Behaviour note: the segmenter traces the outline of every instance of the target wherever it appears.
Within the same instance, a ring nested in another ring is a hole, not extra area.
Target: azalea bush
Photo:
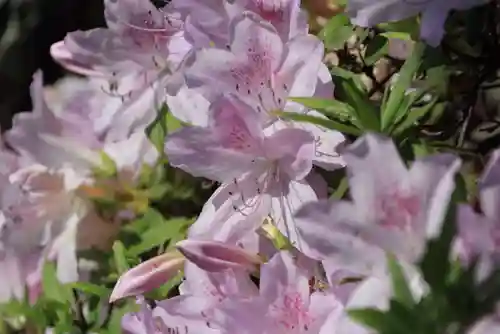
[[[500,66],[500,10],[498,2],[482,0],[352,0],[336,2],[337,11],[321,23],[299,0],[104,0],[106,27],[72,32],[51,47],[51,57],[73,74],[44,88],[42,71],[35,73],[31,86],[32,110],[14,116],[12,129],[3,129],[1,153],[0,333],[186,333],[491,334],[500,333],[500,160],[495,94]]]

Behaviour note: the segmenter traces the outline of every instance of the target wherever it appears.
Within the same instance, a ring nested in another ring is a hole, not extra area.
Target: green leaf
[[[265,218],[264,222],[259,229],[258,232],[260,234],[271,241],[277,250],[290,250],[294,248],[293,244],[290,241],[277,227],[272,217],[269,216]]]
[[[130,268],[128,262],[126,258],[126,250],[122,242],[118,241],[115,241],[112,248],[113,250],[113,256],[115,265],[117,270],[120,275],[129,270]]]
[[[338,14],[331,18],[317,36],[324,42],[326,49],[338,49],[343,47],[346,42],[354,33],[354,29],[350,22],[348,17],[344,14]]]
[[[392,299],[389,306],[388,317],[392,333],[422,333],[421,328],[421,318],[418,312],[415,304],[409,305],[400,302],[400,301]],[[424,333],[428,333],[428,331],[424,331]]]
[[[468,199],[468,191],[466,181],[462,173],[457,173],[455,176],[455,189],[453,193],[452,199],[454,202],[461,203],[466,203]]]
[[[49,309],[54,312],[57,318],[56,326],[63,328],[68,328],[72,322],[72,310],[71,305],[74,305],[75,301],[72,291],[69,287],[60,283],[57,277],[56,265],[51,262],[45,262],[42,272],[42,279],[43,295],[39,299],[45,310]]]
[[[377,109],[367,97],[365,92],[362,91],[357,87],[352,79],[348,79],[344,80],[340,80],[337,91],[342,100],[345,100],[354,112],[355,116],[363,130],[368,131],[380,131],[380,126],[379,113]]]
[[[106,152],[102,151],[100,153],[101,160],[101,164],[97,167],[95,168],[94,172],[96,176],[98,176],[106,178],[113,177],[117,172],[117,167],[115,162]]]
[[[415,40],[419,37],[420,25],[416,17],[412,17],[407,19],[398,21],[382,23],[377,25],[380,28],[386,32],[381,35],[385,34],[391,36],[399,36],[396,38],[407,38]]]
[[[331,99],[325,99],[302,97],[291,97],[290,100],[301,104],[306,107],[317,111],[330,118],[331,119],[338,120],[342,122],[350,122],[355,126],[359,127],[359,123],[355,117],[355,113],[351,106],[343,102],[337,100]]]
[[[114,334],[123,333],[122,324],[122,319],[124,315],[133,312],[139,312],[139,307],[134,301],[130,299],[131,300],[126,300],[126,304],[123,306],[118,308],[116,307],[113,309],[111,317],[107,328],[103,328],[101,334]]]
[[[341,180],[337,188],[334,193],[330,196],[331,199],[335,199],[338,200],[342,199],[349,188],[349,183],[347,177],[344,176]]]
[[[406,32],[385,32],[378,35],[381,36],[385,37],[388,39],[396,39],[408,41],[412,41],[412,38],[410,34]]]
[[[163,154],[164,150],[164,145],[165,139],[168,133],[168,128],[167,126],[169,110],[165,103],[159,111],[158,111],[156,119],[150,124],[146,130],[147,135],[151,141],[155,146],[160,154]]]
[[[166,220],[160,215],[159,220],[160,218],[161,222],[152,223],[150,228],[143,232],[141,236],[141,242],[138,244],[130,247],[126,253],[130,256],[137,256],[155,247],[157,247],[169,241],[169,246],[173,245],[178,241],[184,239],[184,234],[186,227],[192,223],[192,219],[181,218],[177,218]]]
[[[413,149],[413,153],[415,158],[421,158],[438,152],[428,145],[424,140],[418,140],[415,142],[411,143]]]
[[[49,299],[59,302],[63,304],[66,304],[74,300],[73,299],[71,293],[68,294],[69,291],[59,281],[57,277],[57,272],[55,264],[51,262],[45,262],[42,272],[42,284],[44,296]]]
[[[396,126],[396,130],[392,131],[393,135],[397,136],[402,134],[407,130],[415,126],[417,126],[417,122],[421,119],[426,116],[433,111],[434,107],[438,104],[438,98],[434,98],[431,102],[427,103],[424,107],[416,108],[411,109],[409,113],[407,113],[405,118],[398,124]]]
[[[105,298],[109,297],[110,291],[106,288],[100,285],[95,284],[88,282],[75,282],[69,284],[69,287],[82,292],[89,295],[93,295],[97,296],[101,298]]]
[[[382,333],[385,327],[386,328],[387,317],[384,312],[376,309],[371,309],[367,308],[365,309],[353,309],[347,311],[348,315],[355,321],[360,324],[362,324],[372,328]]]
[[[449,259],[453,239],[456,233],[455,216],[456,218],[456,204],[452,201],[448,208],[447,214],[444,220],[441,231],[439,236],[428,241],[426,252],[420,262],[419,266],[425,280],[430,286],[432,290],[444,291],[446,282],[451,270]]]
[[[401,113],[406,113],[407,109],[401,108],[405,95],[410,87],[414,76],[420,66],[422,61],[422,57],[425,47],[423,43],[417,43],[410,57],[407,59],[402,67],[398,77],[390,92],[387,102],[383,107],[382,112],[382,131],[385,132],[398,118],[402,118]]]
[[[433,95],[440,96],[444,97],[448,91],[449,81],[451,74],[450,67],[443,65],[437,65],[432,64],[430,57],[439,57],[432,55],[428,55],[424,62],[423,66],[432,66],[425,70],[426,75],[425,80],[422,85],[422,89],[432,93]]]
[[[340,67],[334,67],[329,69],[335,84],[337,84],[342,80],[352,80],[357,89],[362,92],[365,92],[367,88],[363,81],[362,76],[361,74],[358,74],[342,68]],[[336,94],[338,93],[337,91]]]
[[[403,269],[399,263],[394,255],[388,253],[387,258],[388,268],[391,275],[392,285],[393,286],[394,298],[401,303],[407,306],[414,304],[414,299],[410,289],[407,282]]]
[[[372,65],[388,53],[389,49],[389,42],[387,38],[379,35],[377,35],[368,44],[365,52],[365,56],[364,60],[367,65]]]
[[[161,200],[171,189],[172,191],[172,187],[170,184],[166,183],[160,183],[154,185],[150,188],[146,190],[147,196],[150,200],[152,200],[156,201]]]
[[[344,124],[336,121],[319,117],[307,115],[306,114],[290,112],[279,112],[275,114],[282,118],[296,121],[310,123],[318,125],[324,127],[328,129],[335,130],[345,133],[358,136],[362,134],[361,130],[351,125]]]
[[[162,286],[151,291],[146,294],[146,297],[150,298],[154,300],[163,300],[168,298],[168,297],[171,293],[172,289],[179,285],[181,283],[183,276],[184,278],[184,274],[181,270],[177,275],[172,278],[166,283],[162,285]]]
[[[170,133],[171,133],[185,126],[185,124],[178,119],[170,112],[168,112],[166,118],[167,134]]]

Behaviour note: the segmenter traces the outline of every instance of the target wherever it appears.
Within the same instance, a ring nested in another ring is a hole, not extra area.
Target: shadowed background
[[[46,83],[52,83],[64,74],[63,70],[52,61],[49,52],[50,45],[62,39],[67,32],[80,29],[84,30],[95,27],[104,25],[102,0],[0,0],[0,125],[3,130],[10,127],[13,113],[32,109],[29,94],[29,86],[34,72],[39,68],[43,69]]]

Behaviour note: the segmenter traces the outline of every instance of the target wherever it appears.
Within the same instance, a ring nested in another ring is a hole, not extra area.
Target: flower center
[[[304,330],[308,329],[312,321],[312,319],[309,314],[307,305],[303,302],[302,296],[298,292],[290,291],[285,294],[278,302],[271,306],[271,312],[274,313],[274,317],[278,326],[283,328],[288,331],[297,329],[301,326]]]
[[[500,228],[499,226],[495,226],[491,231],[491,238],[493,242],[496,252],[500,253]]]
[[[420,207],[420,201],[418,197],[412,194],[404,194],[399,189],[385,196],[382,196],[379,200],[380,220],[382,226],[390,229],[395,228],[404,230],[411,227],[412,220],[418,215]]]
[[[282,23],[284,20],[284,10],[282,0],[278,0],[278,2],[276,5],[275,1],[265,0],[255,0],[253,1],[256,11],[263,19],[275,24],[276,23]]]
[[[131,21],[127,26],[126,36],[129,37],[134,44],[146,52],[157,51],[157,53],[161,53],[166,52],[165,48],[172,37],[182,29],[182,22],[174,18],[170,18],[167,14],[161,13],[154,13],[150,11],[148,13],[134,16]],[[152,61],[160,62],[159,57],[155,57]]]

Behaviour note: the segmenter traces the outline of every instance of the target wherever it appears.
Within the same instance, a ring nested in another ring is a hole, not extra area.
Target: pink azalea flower
[[[125,314],[122,318],[121,324],[123,333],[130,334],[159,334],[163,333],[162,329],[159,322],[153,318],[153,308],[149,305],[145,299],[141,297],[137,297],[136,303],[141,307],[138,312],[129,313]]]
[[[297,214],[297,225],[300,235],[304,240],[303,250],[306,255],[322,260],[333,261],[338,267],[361,273],[370,274],[381,270],[385,271],[385,252],[392,253],[402,260],[411,263],[418,261],[424,250],[427,238],[432,238],[438,235],[454,186],[454,176],[460,166],[459,159],[451,155],[443,154],[417,159],[408,170],[391,140],[375,134],[368,134],[359,139],[343,153],[347,164],[352,201],[326,201],[307,204]]]
[[[482,214],[476,213],[469,205],[461,205],[458,209],[459,240],[463,247],[463,260],[467,263],[476,257],[479,257],[478,279],[480,280],[488,275],[500,261],[500,212],[498,208],[500,201],[500,150],[496,150],[493,154],[487,166],[479,183],[479,196]]]
[[[481,319],[468,330],[466,334],[487,334],[496,333],[500,331],[500,312],[497,310],[495,314],[489,315]]]
[[[311,293],[309,283],[310,274],[296,264],[290,253],[282,252],[277,254],[267,263],[262,266],[260,281],[260,292],[257,296],[246,298],[232,298],[224,301],[215,309],[214,320],[211,324],[213,328],[219,328],[224,332],[253,333],[330,333],[335,332],[336,320],[343,312],[343,308],[335,296],[327,292],[315,291]]]
[[[154,310],[154,313],[166,328],[176,328],[181,331],[201,333],[221,333],[212,323],[216,315],[216,310],[222,303],[237,298],[248,298],[258,295],[258,290],[245,271],[231,269],[212,273],[204,271],[190,262],[186,262],[185,269],[185,279],[180,287],[181,295],[167,300],[160,303],[158,307]]]
[[[110,303],[125,297],[138,295],[154,289],[160,286],[176,275],[184,263],[184,258],[178,252],[170,252],[154,257],[129,270],[121,276],[116,284],[110,297]]]
[[[104,151],[114,159],[119,170],[126,168],[132,169],[136,172],[142,163],[155,163],[158,154],[143,132],[148,123],[143,123],[134,128],[128,128],[126,135],[120,138],[109,138],[108,133],[121,124],[113,124],[113,116],[117,113],[115,100],[104,94],[100,94],[97,87],[88,82],[87,89],[81,88],[57,104],[55,110],[51,106],[47,105],[43,90],[41,73],[36,73],[31,87],[32,97],[34,108],[32,112],[24,112],[15,116],[13,126],[5,135],[6,140],[20,155],[50,168],[60,168],[66,166],[70,166],[82,175],[88,176],[91,170],[101,164],[100,151]],[[101,115],[94,108],[102,108]]]
[[[292,219],[293,211],[306,201],[317,199],[316,193],[306,179],[311,170],[314,153],[314,139],[310,133],[301,129],[289,128],[274,131],[269,135],[262,129],[253,110],[232,96],[218,98],[211,106],[209,127],[187,127],[168,137],[165,147],[170,163],[196,176],[204,176],[223,183],[208,201],[197,222],[192,226],[190,235],[212,239],[217,234],[216,240],[234,243],[259,227],[267,216],[271,216],[274,222],[285,235],[297,242]]]
[[[178,243],[176,247],[179,249],[180,253],[176,251],[166,253],[152,258],[129,270],[121,276],[116,285],[110,298],[111,302],[125,297],[137,295],[150,291],[162,285],[175,276],[185,262],[185,258],[191,263],[208,272],[223,272],[232,269],[242,272],[256,270],[261,262],[260,258],[255,254],[251,254],[239,248],[213,241],[205,241],[185,240]]]
[[[308,28],[307,14],[301,10],[301,0],[236,0],[235,3],[236,7],[242,11],[247,10],[258,14],[261,19],[272,24],[276,29],[279,34],[284,41],[291,39],[299,35],[307,35],[309,27]]]
[[[239,96],[246,102],[253,106],[264,117],[269,117],[268,112],[284,109],[288,96],[311,96],[315,89],[323,52],[322,43],[311,35],[300,36],[288,42],[283,42],[273,26],[261,21],[258,17],[247,12],[234,18],[232,22],[231,38],[229,42],[229,49],[209,48],[200,50],[196,53],[194,61],[186,71],[187,85],[191,88],[199,87],[207,97],[225,92],[230,92]],[[303,68],[309,69],[308,73],[302,78],[307,80],[299,83],[296,77]]]
[[[138,75],[144,75],[145,83],[149,82],[147,76],[161,71],[164,67],[168,66],[175,69],[191,46],[184,40],[182,28],[183,24],[176,13],[171,11],[168,5],[161,9],[157,9],[150,1],[116,0],[105,0],[105,16],[108,28],[98,28],[87,31],[77,31],[68,34],[64,40],[53,45],[51,49],[53,57],[63,65],[74,71],[87,75],[100,74],[106,76],[115,76],[120,77],[134,72]]]
[[[345,304],[345,310],[372,308],[384,311],[388,310],[390,305],[390,301],[393,296],[393,287],[391,278],[388,272],[384,272],[382,275],[374,276],[369,276],[363,279],[356,287],[349,296]],[[430,290],[415,266],[403,266],[403,273],[409,286],[410,291],[414,299],[418,301],[422,296]],[[347,313],[342,313],[337,322],[336,333],[343,334],[374,334],[373,329],[360,324],[349,317]]]
[[[78,279],[78,274],[76,256],[76,242],[75,237],[77,224],[85,214],[85,205],[74,196],[68,196],[68,191],[72,191],[80,182],[71,170],[52,172],[42,166],[37,165],[24,168],[11,175],[10,183],[4,193],[3,212],[3,226],[0,236],[0,242],[5,252],[5,265],[16,266],[18,271],[24,275],[18,282],[22,286],[27,284],[31,302],[35,300],[40,292],[41,272],[45,260],[57,262],[57,277],[63,282],[71,282]],[[22,297],[18,293],[16,297]]]
[[[458,0],[444,1],[440,0],[422,1],[386,0],[353,0],[348,2],[347,12],[352,18],[353,23],[361,26],[368,27],[381,23],[402,20],[422,13],[422,18],[420,23],[421,29],[421,36],[426,42],[432,46],[438,46],[444,35],[444,25],[448,15],[452,9],[457,9],[461,10],[470,8],[487,2],[489,0]]]
[[[304,107],[288,100],[289,97],[311,97],[318,91],[333,98],[333,84],[326,65],[322,63],[324,49],[322,43],[313,35],[300,35],[284,43],[275,28],[271,25],[261,20],[254,14],[247,12],[233,19],[229,49],[208,48],[197,51],[185,70],[187,86],[199,92],[212,103],[222,94],[230,93],[235,95],[251,107],[265,126],[272,124],[277,120],[275,111],[309,112]],[[314,160],[328,169],[338,168],[344,164],[337,150],[345,140],[343,135],[335,131],[329,131],[314,125],[284,121],[281,125],[274,124],[277,128],[288,127],[305,129],[315,137],[315,152]],[[180,119],[194,119],[192,116],[180,114],[174,110],[174,115]]]
[[[224,301],[232,298],[254,296],[258,293],[257,288],[245,272],[231,269],[214,273],[205,272],[188,260],[185,264],[185,279],[180,287],[181,295],[156,303],[156,307],[150,308],[144,304],[139,313],[125,315],[122,324],[122,328],[131,333],[150,333],[153,328],[160,333],[172,331],[204,333],[220,333],[209,326],[214,314],[214,308]]]
[[[63,41],[54,44],[51,48],[53,58],[67,68],[78,73],[102,78],[108,81],[108,94],[122,98],[123,104],[113,122],[121,125],[113,128],[110,134],[113,140],[128,135],[127,131],[138,122],[149,124],[154,120],[155,112],[165,100],[165,87],[175,86],[179,75],[174,75],[186,55],[193,46],[184,39],[183,23],[177,12],[171,10],[170,4],[159,10],[148,0],[105,0],[105,16],[108,28],[98,28],[87,31],[76,31],[68,34]]]
[[[230,22],[234,17],[239,15],[244,12],[251,12],[257,15],[259,19],[274,26],[282,39],[286,41],[298,35],[306,35],[308,32],[308,26],[306,13],[301,10],[300,1],[292,0],[238,0],[234,1],[218,0],[207,1],[195,0],[184,0],[180,1],[173,1],[172,5],[180,12],[183,18],[186,37],[195,47],[210,47],[225,48],[230,38]]]
[[[73,281],[79,278],[76,255],[77,249],[105,244],[113,237],[117,226],[113,224],[108,224],[98,217],[90,204],[80,191],[81,185],[93,183],[93,170],[102,164],[100,150],[107,153],[115,162],[119,175],[127,174],[131,181],[135,180],[143,163],[155,163],[158,154],[143,132],[137,132],[119,142],[108,142],[102,136],[108,126],[102,118],[88,117],[81,108],[88,110],[94,105],[77,93],[61,103],[66,109],[57,113],[48,106],[43,95],[41,74],[36,73],[32,86],[32,93],[34,109],[32,113],[21,113],[15,118],[13,128],[6,133],[6,138],[11,147],[21,154],[17,164],[13,164],[13,168],[6,168],[3,213],[4,221],[1,236],[2,246],[5,250],[7,264],[11,267],[16,263],[30,272],[27,283],[34,298],[39,294],[41,286],[41,270],[45,261],[56,261],[59,279],[63,282]],[[99,232],[99,237],[94,236],[89,240],[88,229]],[[5,153],[5,166],[11,163],[10,155]],[[80,132],[72,131],[81,120]]]
[[[256,270],[261,263],[261,259],[255,254],[251,254],[236,246],[230,246],[221,242],[189,240],[189,239],[177,243],[176,248],[190,261],[202,269],[209,272],[216,272],[226,270],[231,268],[251,271]]]
[[[225,47],[229,34],[229,23],[231,14],[237,10],[226,0],[178,0],[171,3],[174,9],[180,13],[184,23],[185,37],[190,42],[197,48],[208,47]]]

